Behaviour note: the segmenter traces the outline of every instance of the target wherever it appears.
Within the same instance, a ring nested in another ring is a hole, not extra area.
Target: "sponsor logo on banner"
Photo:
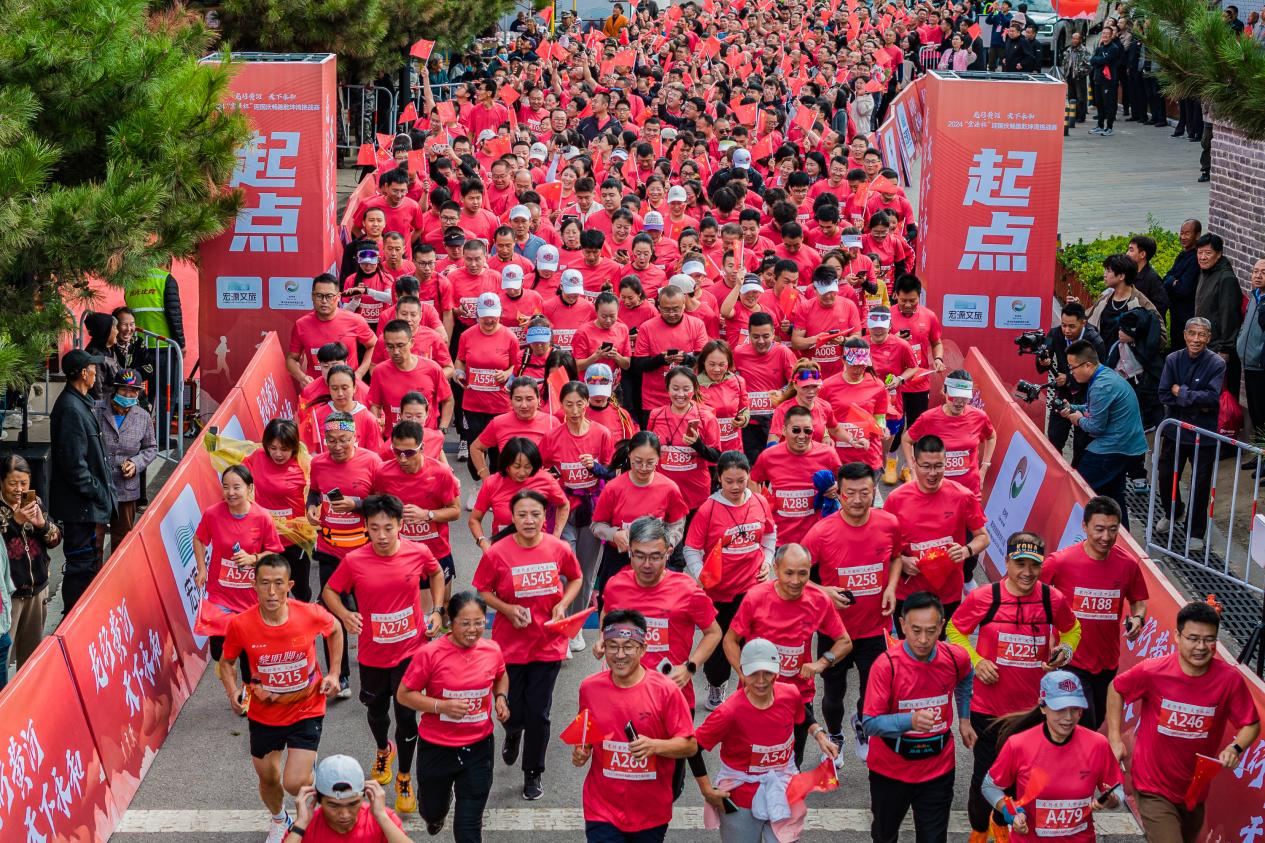
[[[269,277],[268,282],[268,307],[275,310],[287,310],[310,311],[312,307],[311,298],[311,282],[310,278],[288,277]]]
[[[196,495],[191,486],[185,485],[160,523],[160,530],[166,555],[179,591],[188,627],[192,631],[201,597],[194,581],[196,566],[193,542],[194,534],[202,515]],[[208,639],[195,634],[194,638],[198,647],[202,647]]]
[[[944,305],[942,311],[943,317],[942,322],[945,327],[987,328],[989,324],[988,318],[989,310],[989,295],[947,294],[944,299]]]
[[[1078,502],[1073,505],[1065,528],[1055,549],[1060,550],[1082,541],[1086,538],[1083,523],[1084,507]]]
[[[1040,297],[1016,296],[997,296],[995,306],[994,327],[1001,329],[1009,329],[1026,330],[1042,328],[1041,313],[1041,301]]]
[[[258,277],[236,276],[217,276],[216,281],[216,307],[222,310],[241,310],[263,309],[263,289],[262,279]]]
[[[988,521],[986,528],[991,542],[985,553],[998,573],[1005,571],[1006,539],[1010,534],[1024,529],[1044,480],[1046,472],[1046,464],[1017,430],[1011,438],[994,484],[988,496],[984,511]]]

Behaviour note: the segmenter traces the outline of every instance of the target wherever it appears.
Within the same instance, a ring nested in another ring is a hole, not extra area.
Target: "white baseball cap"
[[[314,785],[318,794],[335,799],[346,799],[361,794],[365,787],[365,775],[363,769],[355,759],[346,755],[333,755],[322,758],[315,770]]]
[[[531,145],[529,152],[529,159],[538,159],[542,161],[546,160],[548,156],[548,149],[545,144],[537,142]]]
[[[749,675],[758,671],[766,671],[776,674],[780,674],[781,662],[777,647],[771,642],[760,637],[746,641],[741,651],[740,664],[743,675]]]
[[[763,292],[764,288],[761,282],[757,279],[755,280],[745,280],[740,287],[740,294],[745,294],[753,292]]]
[[[818,292],[822,294],[839,291],[839,284],[837,278],[831,277],[813,281],[813,286]]]
[[[496,137],[496,131],[489,129],[484,129],[477,135],[477,142],[481,143],[485,141]]]
[[[531,216],[530,210],[524,205],[519,204],[512,207],[507,215],[509,220],[521,219],[530,220]]]
[[[613,382],[613,371],[608,364],[597,362],[590,365],[584,373],[584,379],[590,395],[598,397],[608,397],[612,394]]]
[[[662,214],[656,211],[648,211],[643,218],[643,230],[655,230],[662,231],[664,227],[664,220]]]
[[[556,271],[559,265],[559,253],[556,247],[550,244],[546,244],[539,247],[536,253],[535,263],[537,270]]]
[[[690,276],[706,274],[706,269],[703,263],[696,261],[688,261],[682,265],[681,272],[685,275]]]
[[[481,318],[486,317],[499,317],[503,311],[499,297],[494,292],[485,292],[480,295],[477,301],[476,310],[477,316]]]
[[[688,201],[688,196],[684,187],[677,185],[670,188],[666,198],[668,203],[679,202],[684,203]]]
[[[750,167],[751,161],[751,153],[744,148],[738,148],[733,151],[732,156],[732,161],[735,168],[745,169]]]
[[[501,277],[501,285],[502,289],[521,289],[523,285],[524,273],[522,267],[516,264],[508,264],[502,268]]]
[[[582,273],[574,269],[568,269],[562,273],[559,286],[560,291],[564,294],[584,294],[584,285]]]
[[[578,147],[570,146],[563,151],[563,158],[566,160],[571,160],[578,157],[582,154]]]
[[[676,287],[686,294],[690,294],[695,291],[696,285],[693,279],[689,275],[683,274],[678,274],[671,277],[668,282],[668,286]]]

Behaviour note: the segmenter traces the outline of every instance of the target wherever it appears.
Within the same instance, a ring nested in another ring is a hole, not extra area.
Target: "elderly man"
[[[1186,324],[1183,334],[1187,348],[1172,353],[1166,358],[1160,381],[1159,396],[1167,417],[1207,430],[1217,430],[1219,400],[1226,369],[1226,361],[1208,348],[1212,334],[1210,322],[1202,317],[1193,317]],[[1159,467],[1155,477],[1157,504],[1165,514],[1157,526],[1158,533],[1168,532],[1173,522],[1181,519],[1186,510],[1175,482],[1182,474],[1188,461],[1193,463],[1193,487],[1191,497],[1188,544],[1185,535],[1176,535],[1170,545],[1180,552],[1183,547],[1192,553],[1202,550],[1207,526],[1211,477],[1216,464],[1214,452],[1215,440],[1205,439],[1197,446],[1193,433],[1178,428],[1168,427],[1163,430]]]
[[[1265,432],[1265,305],[1265,258],[1260,258],[1254,264],[1251,275],[1247,310],[1236,341],[1236,351],[1244,368],[1245,388],[1252,423],[1258,432]],[[1249,460],[1244,467],[1254,467],[1256,460]]]

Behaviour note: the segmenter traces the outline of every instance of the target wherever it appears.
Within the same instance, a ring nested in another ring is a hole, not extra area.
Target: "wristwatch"
[[[1230,748],[1233,748],[1236,752],[1236,754],[1241,755],[1245,752],[1245,749],[1239,746],[1236,741],[1230,744]]]
[[[684,665],[690,675],[695,675],[697,671],[697,665],[693,661],[687,660]]]
[[[286,833],[290,834],[294,834],[300,838],[304,836],[306,829],[302,827],[291,825]]]
[[[824,658],[832,666],[837,660],[836,655],[832,651],[828,650],[822,654],[822,658]]]

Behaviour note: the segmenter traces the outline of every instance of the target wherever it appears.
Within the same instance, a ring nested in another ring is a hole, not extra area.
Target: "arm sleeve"
[[[680,542],[684,533],[685,527],[685,518],[683,517],[675,521],[668,523],[666,527],[670,543],[674,546]]]
[[[946,630],[946,636],[950,642],[963,648],[969,657],[972,666],[978,663],[982,658],[971,643],[968,637],[957,629],[952,620],[948,624]]]
[[[973,696],[974,669],[960,679],[954,689],[955,706],[959,719],[970,718],[970,706]]]
[[[867,717],[863,719],[862,724],[865,734],[870,737],[884,737],[897,738],[912,729],[912,713],[891,713],[882,715]]]
[[[987,773],[981,785],[981,792],[990,807],[995,805],[1004,798],[1005,794],[1002,788],[995,784],[991,773]]]

